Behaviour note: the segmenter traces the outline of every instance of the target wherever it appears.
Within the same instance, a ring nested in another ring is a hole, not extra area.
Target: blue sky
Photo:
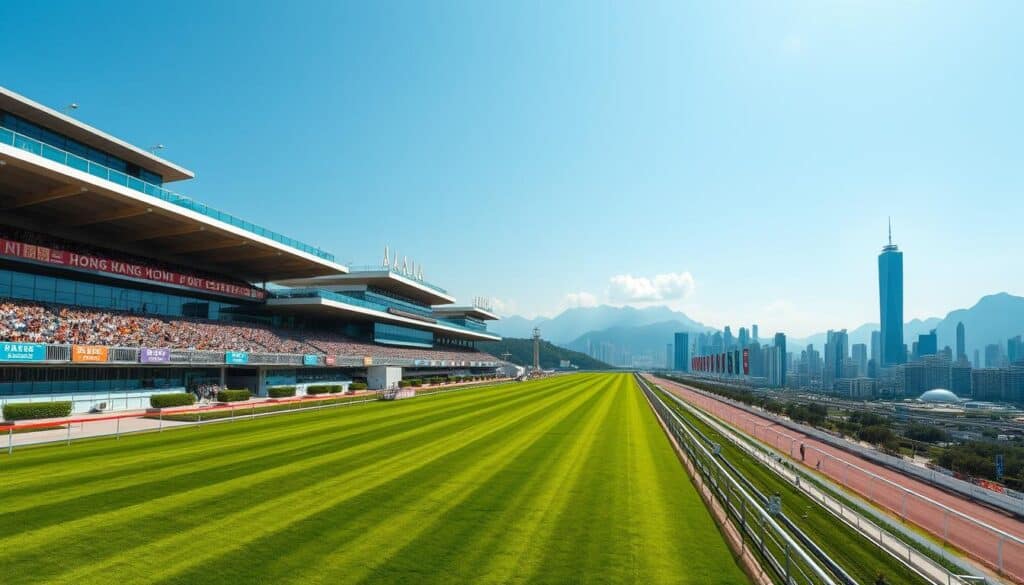
[[[422,264],[428,277],[462,297],[491,296],[506,313],[551,314],[574,304],[667,304],[713,326],[759,322],[764,333],[780,329],[796,335],[877,320],[876,255],[885,239],[886,217],[892,214],[896,241],[905,252],[907,317],[941,316],[998,290],[1024,295],[1024,155],[1024,53],[1019,34],[1024,4],[919,2],[494,3],[188,2],[17,3],[5,7],[0,26],[0,84],[52,107],[78,102],[78,118],[140,145],[163,143],[165,157],[197,171],[197,180],[177,186],[182,193],[334,252],[343,263],[377,263],[386,243]]]

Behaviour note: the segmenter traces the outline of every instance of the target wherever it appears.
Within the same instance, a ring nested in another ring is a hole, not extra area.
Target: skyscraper
[[[674,336],[674,368],[679,371],[690,371],[690,346],[688,333],[684,332],[676,332]]]
[[[836,379],[845,377],[844,367],[848,354],[848,332],[844,329],[839,331],[828,330],[827,334],[825,348],[825,361],[822,379],[822,388],[827,391],[832,390],[834,386]]]
[[[870,357],[869,359],[875,361],[876,365],[881,363],[881,335],[880,331],[876,330],[871,332]]]
[[[1021,335],[1018,335],[1007,340],[1007,355],[1008,361],[1011,365],[1020,360],[1024,360],[1024,342]]]
[[[868,357],[867,356],[867,348],[866,344],[854,344],[851,346],[852,358],[857,368],[857,376],[860,377],[866,376],[867,372]]]
[[[774,346],[777,351],[775,356],[778,362],[777,371],[777,376],[778,386],[783,387],[786,385],[787,351],[786,353],[786,336],[782,333],[776,333],[774,340]]]
[[[929,355],[937,355],[938,353],[936,330],[932,329],[929,334],[922,334],[918,336],[917,349],[917,354],[918,358]]]
[[[963,322],[958,322],[956,329],[956,361],[961,362],[966,361],[967,357],[966,355],[965,338],[965,328]]]
[[[723,341],[724,345],[723,349],[727,351],[731,349],[733,344],[733,336],[730,326],[725,326],[723,334]]]
[[[889,242],[882,250],[878,258],[879,288],[881,333],[881,366],[886,367],[904,363],[907,358],[903,338],[903,262],[902,253],[892,241],[890,223],[889,234]]]
[[[744,327],[740,327],[738,334],[738,341],[740,349],[746,348],[749,343],[749,339],[748,330]]]
[[[758,325],[753,323],[751,331],[752,337],[753,342],[758,343],[759,341],[758,329]]]

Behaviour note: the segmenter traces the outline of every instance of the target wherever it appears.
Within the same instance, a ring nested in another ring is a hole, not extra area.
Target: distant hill
[[[656,363],[663,363],[666,350],[666,344],[674,342],[674,335],[678,332],[690,332],[695,334],[706,329],[695,331],[690,324],[676,320],[667,321],[638,326],[618,326],[586,333],[568,344],[567,347],[579,351],[586,352],[592,347],[599,347],[604,342],[629,351],[631,355],[637,356],[646,354],[657,357]]]
[[[677,322],[680,329],[694,332],[712,330],[702,324],[692,320],[686,315],[663,306],[639,308],[602,305],[597,307],[574,308],[566,310],[554,318],[545,318],[527,319],[516,316],[505,318],[493,324],[490,328],[502,336],[523,338],[531,337],[533,327],[540,327],[542,337],[557,344],[566,346],[588,333],[616,327],[629,328],[673,321]]]
[[[568,360],[574,365],[581,369],[594,370],[612,369],[612,366],[581,353],[557,346],[543,340],[540,345],[540,364],[542,369],[550,369],[559,367],[560,360]],[[506,338],[496,342],[482,342],[477,344],[478,349],[500,358],[506,353],[510,354],[508,360],[515,364],[528,367],[533,365],[533,340],[520,338]]]
[[[1024,297],[1016,296],[1004,292],[983,297],[970,308],[951,311],[944,317],[910,321],[904,325],[904,340],[909,349],[919,334],[927,333],[932,329],[936,329],[939,350],[948,345],[955,350],[956,328],[959,322],[964,322],[967,354],[970,359],[977,348],[984,355],[984,345],[998,343],[1005,347],[1007,339],[1024,333]],[[850,344],[863,343],[870,345],[870,332],[879,328],[878,323],[868,323],[849,332]],[[825,333],[819,333],[806,338],[789,340],[788,346],[797,351],[812,342],[819,351],[824,347]]]
[[[904,340],[915,340],[919,334],[924,334],[937,327],[942,320],[941,318],[934,317],[923,320],[915,319],[904,324]],[[868,323],[848,331],[850,345],[861,343],[870,346],[871,332],[880,329],[879,323]],[[803,348],[808,344],[812,344],[820,351],[824,346],[827,336],[827,332],[821,332],[805,338],[787,338],[787,349]],[[908,342],[909,347],[913,342]]]

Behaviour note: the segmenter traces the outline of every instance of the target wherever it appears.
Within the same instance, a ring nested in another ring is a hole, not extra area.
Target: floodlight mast
[[[540,335],[540,330],[537,326],[533,330],[533,370],[536,372],[540,372],[539,357],[539,349],[541,336]]]

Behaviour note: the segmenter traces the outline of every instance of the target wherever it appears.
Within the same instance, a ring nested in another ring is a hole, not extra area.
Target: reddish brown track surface
[[[719,400],[709,398],[684,385],[649,377],[652,381],[681,398],[789,455],[794,461],[801,462],[800,445],[804,446],[803,464],[826,475],[833,481],[843,485],[897,516],[916,525],[1018,583],[1024,583],[1024,523],[1001,513],[821,442]],[[1013,536],[1016,540],[1003,535],[1000,531]]]

